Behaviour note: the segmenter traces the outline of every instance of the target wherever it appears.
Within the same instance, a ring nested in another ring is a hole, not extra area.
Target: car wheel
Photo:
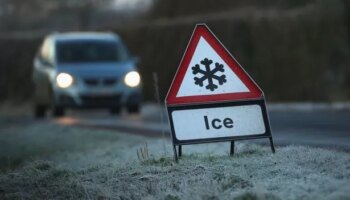
[[[53,113],[53,117],[60,117],[64,116],[65,112],[64,108],[61,106],[54,106],[52,111]]]
[[[44,118],[46,114],[46,106],[42,105],[35,105],[34,112],[35,119],[36,118]]]
[[[121,108],[119,107],[113,107],[109,109],[109,110],[112,115],[116,115],[121,113]]]
[[[127,109],[128,113],[139,113],[140,111],[140,107],[137,103],[137,105],[133,105],[127,106]]]

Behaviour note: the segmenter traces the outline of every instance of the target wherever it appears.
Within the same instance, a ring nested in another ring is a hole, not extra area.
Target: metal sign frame
[[[172,81],[170,89],[168,91],[165,102],[171,129],[171,134],[175,161],[178,161],[178,157],[181,157],[182,153],[182,145],[188,145],[205,143],[222,142],[231,141],[230,151],[230,155],[234,155],[234,147],[235,141],[242,140],[268,138],[272,152],[274,153],[275,151],[270,125],[265,103],[264,94],[260,88],[234,57],[226,48],[206,24],[202,23],[196,25],[182,58],[180,64]],[[195,46],[192,40],[200,40],[197,38],[202,36],[206,38],[210,44],[221,57],[225,57],[229,67],[234,71],[232,67],[232,63],[238,67],[241,72],[239,77],[242,81],[242,75],[245,80],[243,83],[253,85],[249,91],[254,91],[252,95],[248,96],[242,96],[238,99],[236,94],[235,97],[225,95],[225,98],[220,98],[203,101],[204,97],[197,96],[193,97],[182,97],[182,101],[173,101],[179,88],[184,75],[181,75],[185,72],[184,68],[187,64],[193,55]],[[259,105],[261,109],[265,128],[265,133],[256,135],[250,135],[214,138],[185,140],[178,140],[176,137],[172,112],[182,110],[190,110],[208,108],[244,106],[245,105]],[[190,98],[196,98],[194,101]],[[178,78],[179,74],[182,78]],[[178,147],[178,152],[176,148],[176,147]]]

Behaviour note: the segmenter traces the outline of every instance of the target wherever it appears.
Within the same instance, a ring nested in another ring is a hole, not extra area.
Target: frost
[[[350,199],[350,157],[349,153],[302,146],[290,146],[277,148],[277,152],[273,155],[268,147],[257,145],[252,142],[237,142],[234,157],[229,157],[229,142],[223,143],[183,146],[183,156],[177,164],[173,161],[169,139],[167,143],[167,153],[163,152],[163,140],[119,133],[114,131],[57,126],[41,123],[24,127],[18,126],[0,127],[0,159],[4,157],[22,159],[18,165],[4,166],[9,168],[0,172],[0,199],[177,199],[191,200],[208,199],[255,199],[262,200],[269,199],[273,200],[282,199],[290,200],[299,199]],[[137,150],[145,145],[146,141],[150,158],[140,161],[137,156]]]

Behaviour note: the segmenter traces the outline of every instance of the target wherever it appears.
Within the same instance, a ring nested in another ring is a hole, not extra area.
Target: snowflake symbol
[[[208,85],[206,85],[206,89],[213,91],[218,88],[218,85],[216,84],[214,84],[214,78],[218,83],[219,85],[223,85],[227,80],[225,75],[221,75],[221,76],[216,75],[217,72],[224,72],[224,67],[223,65],[216,62],[215,64],[215,68],[213,69],[210,68],[210,66],[213,62],[214,61],[207,59],[209,58],[206,58],[200,62],[201,64],[205,66],[205,70],[203,70],[201,69],[199,64],[197,64],[193,67],[192,68],[192,73],[195,75],[199,73],[203,75],[202,77],[198,78],[199,77],[194,77],[195,84],[201,86],[199,87],[203,87],[203,84],[205,80],[208,80]]]

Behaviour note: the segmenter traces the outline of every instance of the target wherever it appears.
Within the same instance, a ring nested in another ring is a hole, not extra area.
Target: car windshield
[[[57,63],[73,63],[96,62],[116,62],[126,60],[128,57],[128,53],[124,45],[120,42],[112,41],[90,40],[85,40],[81,41],[62,41],[57,43]]]

